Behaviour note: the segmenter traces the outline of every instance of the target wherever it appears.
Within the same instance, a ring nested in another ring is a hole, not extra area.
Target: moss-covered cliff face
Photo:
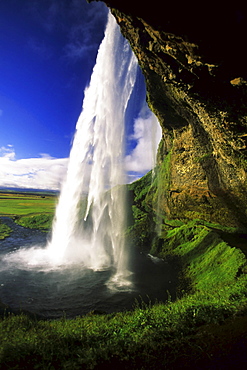
[[[152,6],[149,2],[107,0],[106,4],[110,7],[120,26],[123,34],[129,41],[138,59],[146,80],[149,106],[157,116],[163,129],[163,139],[158,156],[158,163],[164,175],[158,184],[159,206],[166,218],[201,219],[230,226],[247,226],[247,180],[246,176],[247,166],[247,111],[246,106],[247,86],[245,42],[246,13],[236,1],[234,5],[225,3],[219,10],[209,2],[196,8],[193,4],[167,4],[155,2]],[[168,173],[164,174],[164,167]]]

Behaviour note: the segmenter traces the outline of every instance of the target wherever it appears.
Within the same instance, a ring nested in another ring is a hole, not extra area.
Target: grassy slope
[[[0,348],[1,360],[7,368],[32,368],[49,369],[53,368],[64,369],[71,368],[75,369],[112,368],[152,369],[169,368],[186,368],[185,359],[189,368],[197,368],[202,360],[210,365],[214,363],[213,354],[218,357],[217,343],[210,344],[215,337],[219,338],[222,348],[224,348],[225,342],[230,340],[229,330],[234,328],[237,321],[240,328],[235,335],[235,342],[241,339],[241,335],[245,336],[247,331],[244,327],[247,298],[247,291],[246,262],[245,257],[239,250],[230,247],[205,226],[196,226],[192,224],[174,229],[167,234],[167,242],[177,245],[173,253],[180,256],[187,267],[184,272],[184,276],[190,281],[191,290],[176,301],[152,306],[139,304],[133,312],[118,313],[109,315],[88,315],[71,320],[41,321],[31,319],[24,315],[19,316],[9,315],[0,323]],[[230,348],[221,362],[228,359]]]
[[[43,321],[35,320],[23,315],[7,315],[0,321],[0,363],[4,369],[23,369],[27,368],[48,369],[87,369],[120,368],[124,369],[199,368],[235,368],[244,369],[246,364],[247,332],[246,326],[247,300],[247,270],[246,257],[234,242],[234,230],[224,230],[224,241],[218,230],[221,226],[207,224],[201,220],[186,222],[179,220],[167,221],[160,230],[159,239],[155,238],[156,216],[152,209],[150,199],[155,192],[151,185],[151,173],[138,182],[129,186],[133,201],[133,218],[127,233],[130,240],[140,241],[140,247],[148,249],[163,258],[174,256],[180,260],[183,270],[181,277],[181,292],[176,301],[149,306],[140,303],[133,311],[108,315],[95,315],[91,314],[71,320]],[[226,240],[233,240],[230,246]]]

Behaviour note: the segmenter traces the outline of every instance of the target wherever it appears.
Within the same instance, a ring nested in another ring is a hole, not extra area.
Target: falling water
[[[116,276],[125,276],[127,259],[124,243],[123,232],[125,224],[125,215],[124,208],[125,200],[124,187],[118,185],[124,183],[123,157],[125,112],[135,83],[137,70],[137,62],[127,42],[122,36],[113,16],[109,13],[105,36],[100,46],[96,62],[89,85],[85,92],[82,112],[77,123],[75,136],[70,155],[67,176],[62,188],[56,211],[51,240],[48,246],[48,251],[54,262],[59,264],[70,261],[78,262],[87,267],[95,269],[103,269],[113,266],[116,270]],[[83,210],[83,192],[87,192],[87,203]]]
[[[139,112],[140,105],[134,100],[138,93],[138,102],[145,100],[144,91],[140,94],[138,87],[142,77],[138,70],[137,62],[127,42],[121,35],[113,17],[109,15],[105,36],[100,47],[90,83],[85,92],[82,112],[79,118],[69,160],[67,177],[63,185],[57,206],[51,238],[48,244],[45,234],[37,230],[30,230],[17,225],[10,218],[3,221],[13,229],[11,236],[0,243],[0,300],[15,310],[21,309],[48,318],[73,317],[95,310],[114,312],[129,309],[141,296],[143,300],[162,301],[167,300],[167,291],[175,295],[177,277],[173,268],[164,261],[139,252],[138,248],[132,248],[129,260],[123,236],[125,225],[125,217],[124,206],[126,202],[123,184],[125,180],[124,170],[136,173],[143,172],[153,165],[150,156],[155,156],[157,144],[161,134],[156,131],[159,127],[157,120],[144,105]],[[131,116],[133,131],[130,131],[128,116]],[[133,140],[136,144],[134,148],[130,144]],[[125,122],[127,129],[124,133]],[[132,273],[130,278],[128,270]]]

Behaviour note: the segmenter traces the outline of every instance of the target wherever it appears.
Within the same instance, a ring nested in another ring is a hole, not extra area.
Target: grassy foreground
[[[245,369],[247,361],[247,280],[246,242],[235,230],[217,229],[218,225],[210,225],[200,220],[196,220],[185,223],[180,220],[174,220],[162,228],[158,239],[150,243],[155,234],[153,230],[155,223],[148,200],[150,186],[148,176],[131,186],[133,202],[133,219],[129,226],[128,237],[135,242],[139,241],[140,248],[149,247],[152,253],[163,258],[179,260],[182,267],[180,291],[175,302],[169,301],[165,304],[147,305],[139,301],[132,311],[105,315],[91,313],[74,319],[39,320],[24,314],[14,315],[5,311],[0,320],[0,369],[173,369]],[[41,218],[42,223],[48,213],[34,214],[30,205],[20,220],[30,225],[33,216],[37,219]],[[42,203],[45,199],[34,198],[31,202],[37,211],[44,210],[41,204],[37,207],[38,202]],[[18,197],[12,205],[13,213],[22,208],[18,202],[24,202]],[[50,204],[50,215],[54,208],[54,199],[47,199],[46,205]]]
[[[6,369],[99,369],[103,368],[142,369],[181,368],[198,368],[202,361],[212,365],[219,353],[214,354],[218,344],[213,341],[217,336],[223,340],[222,348],[224,349],[225,342],[230,340],[229,332],[221,337],[229,324],[232,330],[236,325],[233,320],[240,320],[241,335],[246,335],[247,331],[243,325],[247,311],[247,283],[245,255],[237,248],[231,247],[209,228],[196,222],[174,228],[166,233],[166,243],[162,246],[176,246],[168,255],[180,256],[184,267],[182,281],[186,281],[190,289],[182,293],[181,298],[167,304],[145,305],[140,302],[133,311],[106,315],[89,314],[85,316],[69,320],[42,321],[31,318],[23,314],[19,315],[5,314],[0,323],[0,367]],[[159,255],[167,256],[167,251],[160,247]],[[229,361],[228,357],[230,350],[228,349],[225,360]],[[240,340],[238,331],[235,339]],[[240,355],[236,361],[240,361]]]
[[[15,316],[11,315],[1,321],[1,368],[10,369],[77,369],[112,368],[151,369],[170,368],[181,360],[195,353],[199,360],[200,355],[209,356],[213,353],[204,353],[203,333],[199,328],[203,325],[206,332],[206,325],[215,324],[219,325],[237,309],[233,302],[216,301],[217,296],[211,301],[210,296],[204,297],[197,295],[196,296],[181,300],[177,302],[136,309],[134,312],[120,313],[113,315],[90,315],[72,320],[44,321],[33,320],[24,315]],[[194,347],[193,338],[197,343]]]

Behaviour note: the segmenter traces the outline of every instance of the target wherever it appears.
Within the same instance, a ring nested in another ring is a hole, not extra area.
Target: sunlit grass
[[[182,279],[186,279],[189,283],[190,289],[182,294],[175,302],[169,301],[165,304],[158,303],[154,305],[138,301],[132,311],[100,315],[90,314],[70,320],[65,318],[58,320],[44,321],[34,319],[22,314],[18,315],[6,314],[0,323],[0,364],[4,364],[7,369],[17,368],[56,369],[102,369],[114,365],[123,369],[132,368],[140,369],[161,368],[173,363],[174,359],[180,355],[181,345],[190,345],[191,336],[196,335],[198,328],[208,325],[220,326],[227,319],[247,311],[247,287],[246,260],[243,254],[239,249],[231,247],[221,240],[219,236],[205,226],[190,223],[169,231],[164,239],[167,247],[171,247],[171,241],[175,248],[169,252],[181,257],[184,268]]]
[[[56,205],[56,197],[47,195],[48,196],[42,197],[41,195],[21,194],[4,193],[0,193],[0,216],[5,216],[26,215],[32,213],[53,213]]]
[[[125,312],[108,315],[88,315],[70,320],[41,321],[30,318],[24,315],[15,316],[11,314],[0,322],[0,349],[1,363],[6,363],[9,369],[16,365],[20,368],[27,364],[33,368],[55,368],[64,369],[69,368],[78,369],[82,368],[91,369],[115,362],[126,366],[126,368],[131,365],[135,369],[134,363],[147,369],[151,366],[163,365],[175,355],[179,348],[179,343],[195,333],[199,326],[207,324],[219,324],[238,311],[239,304],[225,295],[223,300],[222,294],[217,293],[213,294],[187,296],[176,302],[151,306],[142,304],[131,312]],[[246,304],[246,298],[241,302]]]
[[[15,219],[15,222],[22,226],[29,228],[34,228],[38,229],[47,230],[51,228],[54,214],[57,202],[57,197],[52,195],[47,194],[21,193],[5,192],[0,192],[0,217],[10,217]],[[10,235],[11,229],[6,225],[2,223],[0,226],[0,239],[3,239]]]
[[[209,325],[220,327],[228,319],[247,312],[247,268],[246,257],[240,249],[230,245],[223,241],[212,225],[206,225],[201,221],[192,221],[185,224],[181,222],[162,230],[160,242],[153,246],[152,253],[164,258],[175,256],[179,259],[183,267],[180,292],[176,301],[169,301],[165,304],[158,303],[154,305],[137,302],[132,311],[100,315],[90,314],[72,319],[48,320],[39,320],[23,314],[17,315],[5,313],[0,321],[0,368],[9,369],[102,369],[106,368],[137,369],[149,369],[172,368],[172,364],[181,353],[183,345],[191,347],[191,338],[197,338],[199,328],[204,328]],[[15,211],[19,209],[17,203],[26,200],[27,212],[18,220],[30,227],[50,221],[45,216],[53,215],[55,199],[37,197],[32,199],[16,197],[12,204]],[[147,240],[144,225],[149,224],[139,210],[136,214],[137,223],[133,226],[136,235],[142,231],[144,236],[143,241]],[[50,205],[49,212],[41,214],[38,202]],[[35,214],[34,210],[36,206],[40,213]],[[186,281],[186,286],[182,285]]]

